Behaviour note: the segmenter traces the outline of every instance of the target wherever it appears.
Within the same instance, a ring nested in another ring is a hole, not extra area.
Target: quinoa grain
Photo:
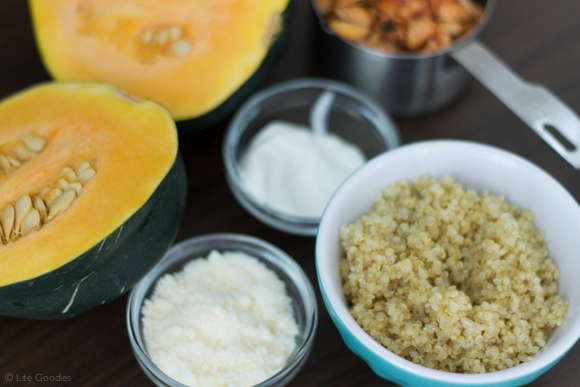
[[[376,340],[394,353],[416,363],[437,369],[463,373],[480,373],[505,369],[530,360],[545,345],[552,330],[563,323],[568,304],[559,296],[557,282],[560,272],[549,256],[543,233],[534,228],[532,212],[507,203],[503,196],[494,196],[485,190],[480,196],[473,190],[466,190],[448,175],[435,182],[425,174],[411,182],[401,181],[386,187],[377,198],[371,210],[354,223],[341,227],[340,234],[345,256],[340,266],[344,294],[350,305],[350,312],[360,326]]]

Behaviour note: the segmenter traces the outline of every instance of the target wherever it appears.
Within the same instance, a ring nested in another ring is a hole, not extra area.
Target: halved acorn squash
[[[36,40],[45,66],[55,79],[68,81],[89,80],[116,84],[133,95],[150,98],[165,106],[177,121],[201,118],[221,106],[250,80],[255,87],[257,83],[253,76],[263,64],[261,72],[267,72],[272,66],[269,52],[274,41],[278,41],[286,23],[288,0],[198,0],[29,0]],[[221,118],[232,109],[234,104],[225,111],[220,111]]]
[[[88,310],[112,300],[129,290],[160,260],[177,235],[185,205],[186,191],[186,175],[178,150],[178,138],[174,121],[168,111],[150,100],[132,98],[110,85],[87,83],[47,83],[27,89],[0,102],[0,315],[49,319],[71,316]]]

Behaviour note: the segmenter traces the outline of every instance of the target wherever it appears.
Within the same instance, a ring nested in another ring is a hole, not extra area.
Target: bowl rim
[[[535,361],[522,363],[508,369],[480,374],[462,374],[433,369],[414,363],[399,356],[388,350],[376,341],[359,326],[351,315],[341,294],[330,293],[328,284],[332,281],[331,275],[322,261],[328,261],[328,257],[322,246],[327,245],[330,237],[326,229],[334,229],[330,224],[329,215],[337,206],[346,187],[359,183],[362,178],[372,175],[379,166],[388,164],[391,160],[405,153],[412,155],[436,144],[439,152],[452,152],[460,149],[474,151],[487,152],[506,161],[517,164],[518,167],[534,173],[543,184],[552,184],[559,193],[573,202],[577,211],[580,211],[577,201],[556,179],[537,165],[514,153],[498,147],[473,141],[440,139],[441,140],[427,140],[410,143],[376,157],[351,175],[337,190],[329,202],[322,217],[316,239],[315,254],[316,271],[320,289],[325,306],[337,326],[336,318],[361,345],[375,356],[389,363],[403,373],[416,375],[422,378],[460,385],[479,386],[502,382],[514,381],[538,372],[534,379],[558,361],[580,339],[580,316],[554,341],[551,346],[534,357]]]
[[[312,218],[296,216],[278,211],[265,206],[259,202],[243,188],[235,153],[239,141],[246,128],[243,122],[253,119],[254,109],[265,100],[282,93],[302,89],[318,89],[332,91],[343,95],[354,100],[367,108],[371,112],[364,115],[372,124],[378,134],[386,145],[385,151],[397,148],[400,144],[400,134],[394,121],[381,106],[365,93],[352,86],[340,81],[319,77],[304,77],[281,82],[267,87],[255,93],[239,108],[228,125],[222,145],[222,153],[227,181],[233,194],[243,207],[258,219],[271,226],[282,231],[298,235],[315,236],[318,228],[320,217]]]
[[[144,341],[141,337],[141,309],[148,291],[153,288],[169,267],[176,262],[183,261],[182,267],[193,259],[208,258],[200,255],[192,255],[187,252],[188,248],[195,245],[205,246],[220,244],[219,246],[208,250],[229,251],[243,251],[233,246],[245,245],[261,249],[266,253],[267,257],[259,256],[249,253],[261,262],[265,261],[287,275],[288,280],[296,287],[300,300],[305,309],[305,321],[304,338],[293,351],[285,366],[275,374],[252,387],[267,387],[289,375],[294,376],[303,364],[313,344],[318,324],[319,312],[315,291],[310,280],[300,265],[293,258],[280,248],[262,239],[249,235],[234,233],[216,233],[195,236],[181,241],[173,245],[167,252],[162,259],[131,291],[128,298],[126,310],[126,326],[133,352],[139,364],[148,377],[155,383],[160,382],[170,386],[183,387],[187,386],[170,377],[157,367],[153,361],[148,356]],[[286,284],[286,280],[279,278]]]

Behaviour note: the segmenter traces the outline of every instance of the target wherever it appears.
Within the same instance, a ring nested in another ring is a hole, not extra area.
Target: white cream
[[[314,133],[308,127],[283,121],[273,121],[264,127],[251,142],[241,162],[240,175],[244,188],[259,201],[271,208],[280,212],[300,217],[313,218],[320,217],[329,199],[346,177],[365,162],[364,154],[354,145],[331,133]]]

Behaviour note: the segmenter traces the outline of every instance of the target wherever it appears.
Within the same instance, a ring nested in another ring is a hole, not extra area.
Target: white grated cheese
[[[207,259],[196,259],[188,263],[181,272],[166,275],[159,279],[151,298],[145,301],[142,312],[145,342],[149,355],[156,366],[173,379],[191,387],[204,386],[248,387],[263,381],[282,369],[293,350],[298,329],[293,313],[290,297],[286,293],[285,286],[275,273],[255,258],[240,252],[223,252],[211,251]]]

